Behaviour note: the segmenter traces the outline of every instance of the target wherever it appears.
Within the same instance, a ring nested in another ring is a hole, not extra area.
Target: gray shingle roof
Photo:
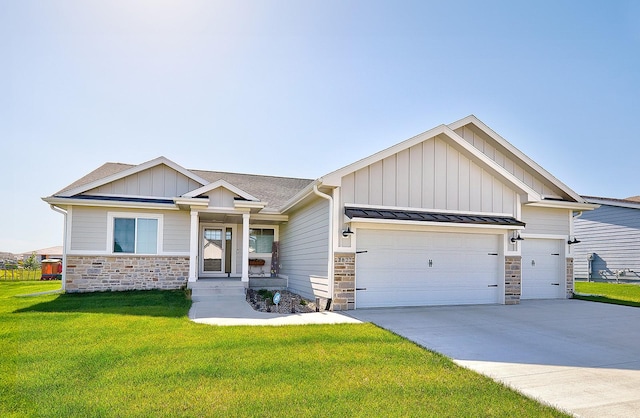
[[[219,180],[223,180],[258,198],[261,202],[266,202],[268,208],[277,209],[281,207],[303,189],[314,181],[310,179],[293,178],[236,173],[222,172],[199,170],[188,170],[192,173],[210,182],[214,182]],[[53,195],[58,195],[69,190],[77,188],[121,172],[134,167],[136,165],[117,163],[106,163]]]
[[[268,203],[267,207],[277,209],[281,207],[303,189],[315,180],[308,179],[292,178],[246,174],[208,171],[194,170],[189,170],[193,173],[211,182],[223,180],[249,193],[262,201]]]

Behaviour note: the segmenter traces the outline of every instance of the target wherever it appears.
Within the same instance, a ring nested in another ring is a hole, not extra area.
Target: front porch
[[[190,259],[188,284],[191,289],[194,283],[211,280],[234,280],[240,282],[243,287],[283,289],[287,287],[287,280],[278,278],[279,266],[279,225],[288,219],[280,215],[269,215],[255,214],[248,210],[214,208],[191,211],[190,245]]]

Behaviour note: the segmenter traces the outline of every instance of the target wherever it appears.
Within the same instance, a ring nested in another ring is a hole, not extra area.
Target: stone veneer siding
[[[351,310],[355,309],[355,253],[334,253],[334,292],[332,306],[332,310],[336,311]]]
[[[573,258],[567,258],[566,261],[566,298],[572,298],[574,293],[574,262]]]
[[[66,259],[66,291],[71,293],[80,292],[113,291],[163,289],[179,289],[187,284],[189,272],[189,257],[159,256],[80,256],[68,255]]]
[[[521,256],[505,256],[505,305],[514,305],[520,303],[521,291],[521,266],[522,260]]]

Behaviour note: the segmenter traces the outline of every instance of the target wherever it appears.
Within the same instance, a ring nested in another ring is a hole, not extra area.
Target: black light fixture
[[[579,240],[574,236],[573,239],[569,239],[567,242],[568,245],[576,244],[582,242]]]
[[[346,229],[342,231],[342,235],[343,237],[347,237],[353,234],[353,230],[352,232],[350,228],[348,225]]]
[[[511,242],[514,243],[517,241],[522,241],[525,239],[521,237],[519,233],[516,233],[515,236],[510,239]]]

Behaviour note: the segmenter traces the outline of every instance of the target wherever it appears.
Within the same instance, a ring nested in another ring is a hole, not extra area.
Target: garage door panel
[[[434,233],[407,231],[369,230],[358,230],[358,248],[367,252],[356,255],[356,285],[358,289],[356,303],[358,307],[411,306],[489,303],[498,303],[498,280],[499,264],[497,235]]]

